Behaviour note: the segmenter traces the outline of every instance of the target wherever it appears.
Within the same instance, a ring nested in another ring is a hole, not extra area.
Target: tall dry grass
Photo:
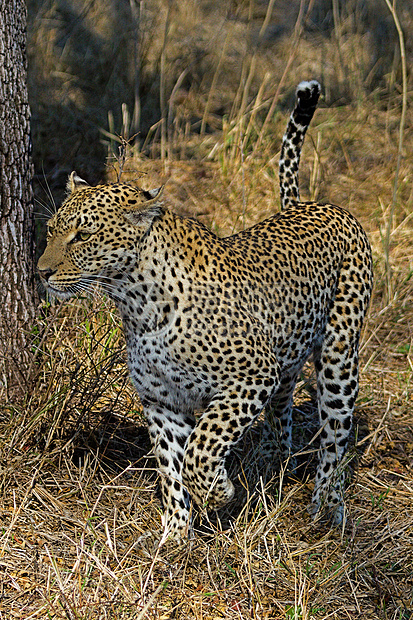
[[[49,190],[58,199],[72,168],[93,182],[105,177],[132,179],[151,187],[167,179],[167,198],[179,212],[199,218],[220,234],[230,234],[278,211],[278,153],[295,86],[302,78],[317,77],[326,93],[309,131],[301,163],[302,198],[326,200],[345,206],[361,220],[371,239],[375,268],[375,289],[361,348],[362,377],[350,463],[351,475],[346,496],[347,526],[340,531],[311,522],[307,513],[314,473],[316,418],[311,367],[300,380],[296,396],[294,441],[299,467],[293,476],[282,470],[273,476],[259,456],[260,423],[234,452],[230,465],[239,500],[204,523],[197,522],[197,538],[191,546],[179,548],[166,544],[155,552],[152,534],[160,528],[160,502],[156,490],[156,473],[139,401],[129,383],[124,360],[125,348],[118,319],[111,305],[98,297],[41,308],[35,335],[34,388],[22,407],[11,403],[0,407],[0,619],[210,619],[225,618],[284,619],[371,618],[406,620],[413,614],[412,337],[412,138],[411,75],[402,69],[401,57],[412,63],[412,11],[407,0],[388,7],[384,2],[253,2],[167,1],[86,3],[75,0],[29,0],[30,81],[38,201],[50,204]],[[401,29],[395,28],[394,6]]]

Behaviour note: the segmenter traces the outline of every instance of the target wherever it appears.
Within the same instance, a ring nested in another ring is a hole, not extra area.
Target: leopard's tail
[[[294,205],[300,200],[299,195],[299,187],[298,176],[300,156],[305,134],[315,111],[321,90],[320,85],[316,80],[309,81],[304,81],[299,84],[296,91],[296,104],[288,122],[283,138],[279,164],[279,173],[281,204],[282,209]]]

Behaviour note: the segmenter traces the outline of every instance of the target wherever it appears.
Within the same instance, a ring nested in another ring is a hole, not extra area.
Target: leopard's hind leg
[[[345,343],[331,335],[327,335],[323,345],[313,353],[317,375],[317,395],[320,426],[320,440],[319,459],[312,501],[314,514],[321,512],[331,512],[333,522],[337,524],[342,522],[344,506],[343,502],[344,484],[344,464],[343,457],[347,449],[352,425],[354,406],[358,391],[358,342],[353,340]]]
[[[360,236],[349,257],[344,258],[336,292],[329,314],[323,337],[313,350],[314,360],[317,376],[317,395],[320,426],[320,440],[319,459],[313,496],[314,513],[326,511],[331,513],[333,521],[337,524],[342,523],[344,511],[343,492],[345,463],[343,458],[347,449],[352,425],[353,413],[359,385],[359,372],[358,349],[360,332],[371,294],[372,282],[371,255],[367,240]],[[353,252],[357,245],[358,253]]]
[[[292,418],[293,396],[298,373],[294,371],[283,376],[267,407],[267,420],[264,428],[262,445],[261,456],[269,460],[270,455],[273,462],[280,467],[287,463],[290,469],[293,464],[292,455]]]

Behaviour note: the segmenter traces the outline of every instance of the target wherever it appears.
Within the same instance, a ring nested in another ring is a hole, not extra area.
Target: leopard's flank
[[[372,263],[369,243],[362,227],[350,213],[337,206],[298,201],[298,163],[305,132],[316,107],[320,89],[317,82],[302,82],[297,89],[297,102],[284,136],[280,165],[282,211],[249,229],[222,239],[198,222],[175,214],[160,201],[160,190],[148,192],[126,183],[91,187],[73,172],[69,181],[69,196],[49,222],[48,245],[37,266],[46,288],[52,294],[65,298],[99,285],[114,301],[122,318],[127,345],[130,374],[145,409],[151,439],[159,470],[164,508],[164,525],[175,538],[185,537],[189,531],[191,503],[217,509],[231,499],[235,490],[225,468],[225,458],[263,409],[274,410],[283,459],[289,456],[291,448],[291,411],[294,386],[305,361],[313,355],[317,378],[317,394],[320,423],[320,450],[313,497],[314,513],[327,510],[338,524],[343,516],[342,461],[347,447],[358,386],[358,350],[360,333],[372,289]]]

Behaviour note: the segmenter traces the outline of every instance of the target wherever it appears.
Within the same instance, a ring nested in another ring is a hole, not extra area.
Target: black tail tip
[[[315,107],[321,92],[321,87],[319,83],[315,80],[309,81],[302,81],[297,87],[296,92],[296,96],[299,103],[302,107]]]

